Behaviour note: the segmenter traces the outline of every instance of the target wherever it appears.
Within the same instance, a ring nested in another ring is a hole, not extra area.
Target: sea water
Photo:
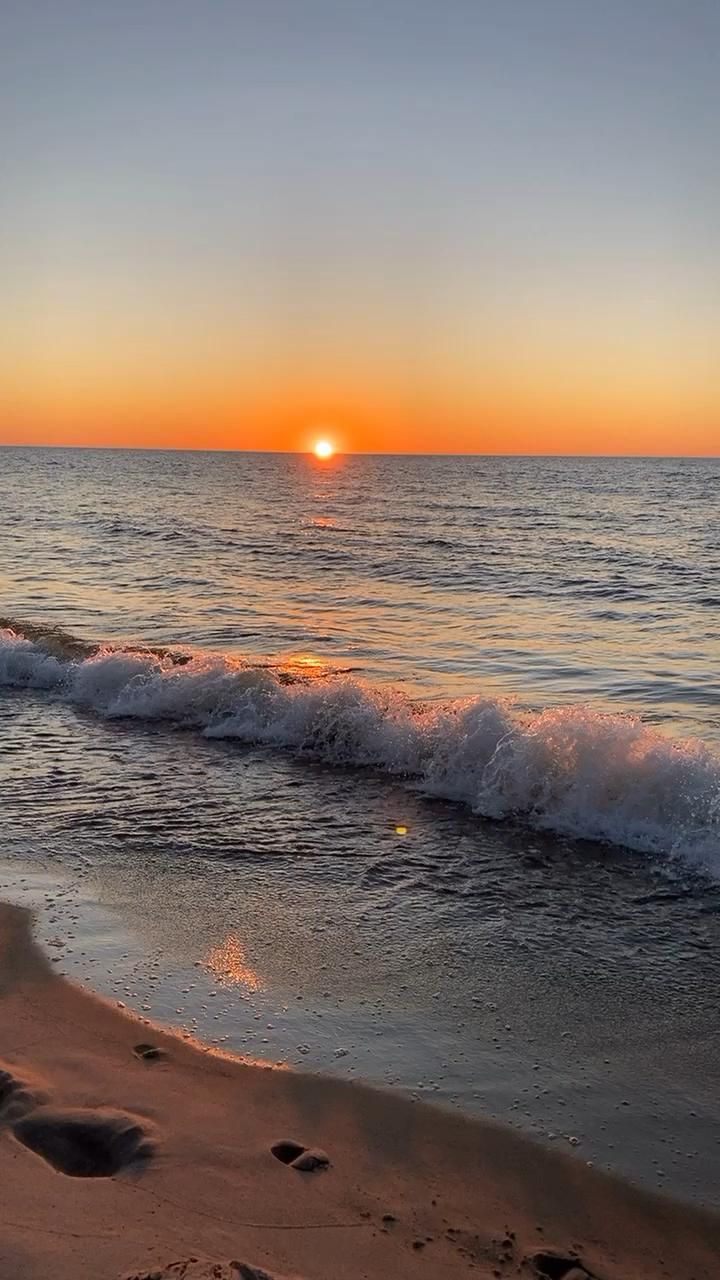
[[[304,456],[6,449],[0,451],[0,713],[5,893],[37,907],[41,938],[58,967],[147,1017],[260,1060],[341,1071],[502,1118],[655,1185],[709,1201],[717,1181],[717,991],[720,932],[720,460],[353,457],[321,464]]]

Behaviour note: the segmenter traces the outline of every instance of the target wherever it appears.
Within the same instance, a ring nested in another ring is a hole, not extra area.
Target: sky
[[[348,451],[512,453],[719,454],[720,443],[720,0],[230,0],[4,0],[0,10],[0,443],[294,450],[322,435]]]

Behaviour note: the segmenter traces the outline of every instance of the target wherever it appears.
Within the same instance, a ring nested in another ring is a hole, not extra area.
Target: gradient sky
[[[0,21],[0,442],[295,449],[326,433],[348,450],[720,454],[720,0],[211,0],[3,0]]]

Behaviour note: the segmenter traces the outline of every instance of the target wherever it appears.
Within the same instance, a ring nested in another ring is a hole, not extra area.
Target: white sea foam
[[[0,630],[0,684],[55,692],[65,700],[104,716],[164,720],[216,737],[287,748],[333,765],[370,767],[417,782],[428,794],[468,805],[476,814],[495,819],[516,818],[535,827],[648,852],[679,856],[720,876],[720,756],[699,740],[676,741],[634,717],[604,713],[585,705],[561,706],[533,713],[519,709],[510,699],[490,697],[418,704],[397,690],[345,677],[287,683],[272,671],[222,656],[193,657],[180,665],[172,656],[106,647],[87,657],[65,660],[12,630]]]

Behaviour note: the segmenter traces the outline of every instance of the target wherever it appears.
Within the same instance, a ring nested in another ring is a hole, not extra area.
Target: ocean
[[[350,1074],[516,1124],[545,1141],[567,1143],[587,1160],[683,1196],[718,1204],[720,1151],[717,993],[720,970],[720,460],[352,456],[322,462],[300,455],[3,448],[0,452],[0,778],[3,895],[37,910],[39,937],[61,970],[146,1017],[253,1059]]]

